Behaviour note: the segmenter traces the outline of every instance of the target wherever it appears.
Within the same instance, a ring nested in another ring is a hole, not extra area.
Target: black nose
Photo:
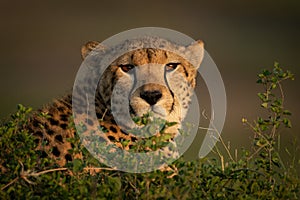
[[[148,104],[152,105],[156,104],[161,97],[162,97],[162,93],[159,91],[157,90],[153,90],[155,91],[142,91],[140,95],[141,98],[145,100]]]

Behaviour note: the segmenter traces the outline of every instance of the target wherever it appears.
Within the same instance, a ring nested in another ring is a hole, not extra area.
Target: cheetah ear
[[[194,42],[187,47],[188,54],[190,58],[191,63],[195,66],[196,69],[199,68],[200,65],[203,59],[204,55],[204,45],[203,41],[199,40]]]
[[[101,43],[97,41],[90,41],[88,42],[84,45],[81,48],[81,56],[83,60],[87,57],[90,52],[96,49],[96,47]]]

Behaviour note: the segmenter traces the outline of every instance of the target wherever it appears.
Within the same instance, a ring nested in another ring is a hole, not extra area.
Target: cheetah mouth
[[[130,114],[132,117],[138,117],[136,116],[140,117],[146,114],[151,113],[152,113],[154,117],[165,119],[167,117],[167,113],[168,114],[166,109],[161,106],[157,105],[153,105],[148,107],[144,109],[144,112],[139,112],[134,110],[132,106],[130,104],[129,108]]]
[[[156,105],[152,106],[151,107],[150,112],[151,112],[155,113],[153,114],[158,116],[155,117],[159,117],[164,118],[167,116],[166,110],[160,106],[154,106]]]

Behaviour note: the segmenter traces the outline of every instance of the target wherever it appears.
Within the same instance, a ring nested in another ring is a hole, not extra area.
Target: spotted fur
[[[96,95],[94,100],[97,119],[96,121],[87,116],[85,108],[88,104],[87,96],[94,89],[89,86],[97,76],[84,79],[85,83],[79,88],[75,88],[78,95],[74,98],[71,93],[50,103],[30,118],[29,129],[31,133],[35,136],[38,144],[37,150],[41,151],[41,156],[50,156],[56,159],[58,164],[62,166],[74,159],[74,157],[69,150],[73,148],[68,138],[74,138],[76,131],[74,127],[69,126],[73,119],[72,110],[73,105],[81,106],[82,110],[79,109],[75,120],[83,120],[87,125],[86,130],[98,132],[100,126],[105,131],[101,133],[101,137],[108,144],[114,144],[118,148],[128,150],[140,138],[128,131],[133,125],[121,120],[117,123],[113,114],[117,114],[119,116],[126,115],[126,106],[129,110],[132,117],[137,116],[141,117],[149,111],[154,113],[154,117],[158,117],[171,122],[179,123],[165,131],[173,134],[172,138],[176,137],[180,123],[184,118],[187,113],[188,108],[196,81],[197,69],[202,61],[203,53],[203,43],[199,41],[188,46],[181,46],[163,39],[147,37],[143,41],[137,40],[125,41],[124,43],[108,50],[102,45],[95,41],[89,42],[82,47],[81,51],[82,57],[86,62],[84,67],[92,67],[97,75],[100,70],[103,74],[96,89]],[[108,55],[112,57],[122,50],[126,50],[125,54],[116,58],[106,69],[99,69],[97,67],[101,66],[102,59]],[[125,147],[122,143],[122,141],[130,141]],[[82,158],[81,153],[77,153],[75,157]],[[166,154],[171,154],[168,149],[164,149]],[[83,134],[89,134],[84,131]],[[128,105],[124,105],[127,101]],[[44,113],[43,117],[40,113]]]

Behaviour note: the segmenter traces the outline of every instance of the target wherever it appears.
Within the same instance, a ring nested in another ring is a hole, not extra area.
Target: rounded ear
[[[204,44],[202,40],[197,40],[188,46],[187,49],[188,52],[191,57],[190,57],[193,62],[194,67],[198,68],[200,65],[203,59],[204,55]]]
[[[81,47],[81,55],[82,59],[85,59],[88,54],[95,49],[96,49],[96,47],[101,43],[97,41],[90,41],[88,42],[84,45]]]

